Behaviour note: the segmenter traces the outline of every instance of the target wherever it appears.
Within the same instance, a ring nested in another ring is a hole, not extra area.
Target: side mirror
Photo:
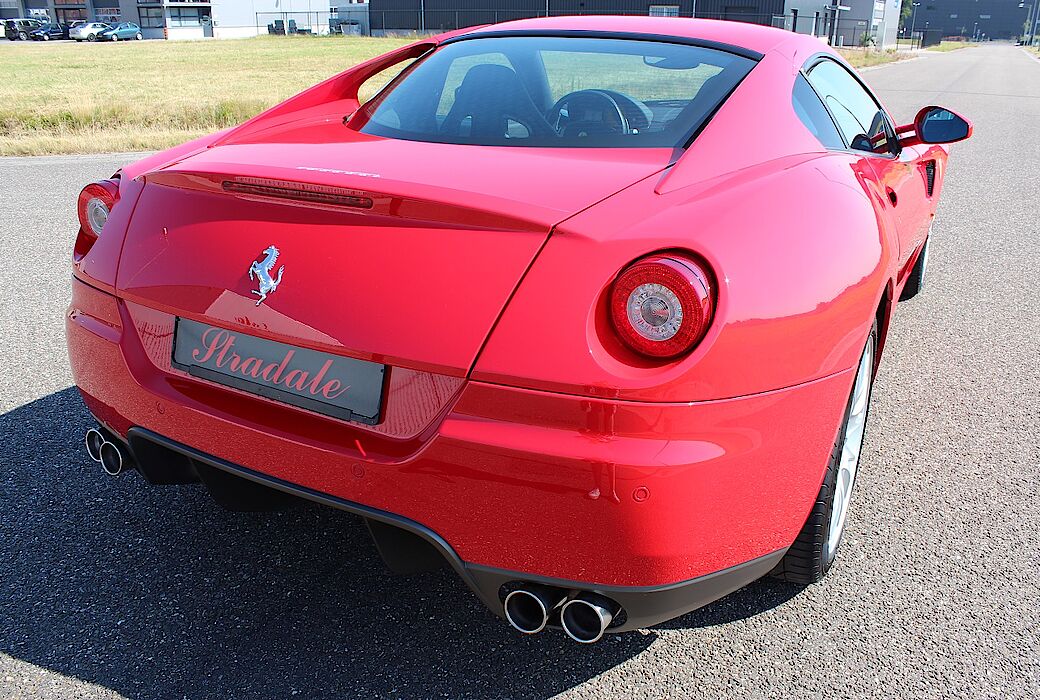
[[[897,129],[901,146],[907,146],[921,144],[946,144],[964,140],[972,136],[973,126],[969,121],[948,109],[937,106],[928,106],[919,111],[912,125],[903,126]]]

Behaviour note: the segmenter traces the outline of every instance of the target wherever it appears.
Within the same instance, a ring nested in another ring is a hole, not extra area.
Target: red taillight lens
[[[101,235],[105,223],[118,197],[118,183],[111,180],[105,180],[85,186],[79,196],[77,209],[82,232],[95,238]]]
[[[620,274],[612,287],[610,308],[614,328],[623,342],[638,353],[657,358],[672,358],[690,351],[703,337],[710,323],[714,308],[714,294],[710,276],[701,265],[691,260],[672,255],[654,255],[633,263]]]

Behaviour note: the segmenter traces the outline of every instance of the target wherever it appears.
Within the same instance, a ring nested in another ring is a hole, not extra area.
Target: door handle
[[[890,187],[886,187],[886,191],[889,199],[892,205],[896,206],[898,202],[898,198],[896,192]]]

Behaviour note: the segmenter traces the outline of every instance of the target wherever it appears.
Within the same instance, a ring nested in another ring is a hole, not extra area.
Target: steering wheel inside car
[[[592,89],[585,89],[569,93],[561,97],[548,111],[546,119],[563,138],[579,138],[601,134],[635,134],[649,125],[651,113],[649,109],[636,99],[615,91]]]

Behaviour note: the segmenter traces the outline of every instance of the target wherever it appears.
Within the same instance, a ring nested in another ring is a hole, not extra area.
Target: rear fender
[[[361,63],[320,83],[256,116],[230,131],[214,145],[223,145],[244,139],[262,130],[283,125],[288,122],[321,114],[334,113],[342,117],[353,113],[360,105],[358,91],[365,82],[379,73],[403,62],[415,59],[436,48],[437,38],[419,41]]]
[[[654,192],[655,178],[648,179],[567,220],[557,228],[507,306],[477,362],[471,377],[482,381],[571,394],[643,401],[706,401],[759,393],[813,381],[855,366],[894,264],[892,248],[879,224],[859,159],[836,154],[764,164],[663,195]],[[607,299],[612,281],[630,262],[660,250],[682,250],[707,262],[716,279],[718,294],[715,317],[705,337],[691,354],[667,362],[650,361],[620,347],[609,318]]]
[[[118,172],[114,178],[119,186],[119,195],[105,224],[101,234],[82,256],[76,252],[81,246],[78,240],[73,252],[73,272],[76,277],[92,286],[110,293],[114,293],[119,260],[131,217],[144,185],[143,181],[138,181],[125,177]],[[77,235],[81,238],[85,236],[79,229]]]

